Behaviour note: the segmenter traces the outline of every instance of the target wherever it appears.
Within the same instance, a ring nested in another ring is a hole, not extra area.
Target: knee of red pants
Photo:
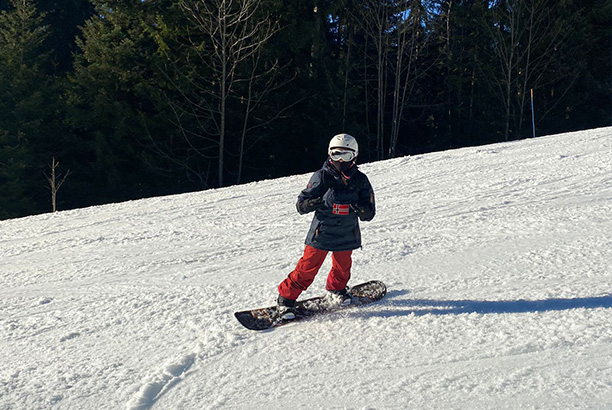
[[[332,256],[332,267],[328,275],[326,284],[326,288],[328,291],[333,290],[339,290],[344,289],[347,285],[351,275],[352,257],[352,251],[344,251],[334,252]]]
[[[278,287],[279,294],[286,298],[295,300],[305,290],[312,284],[328,252],[323,250],[317,249],[307,245],[304,253],[296,267]]]

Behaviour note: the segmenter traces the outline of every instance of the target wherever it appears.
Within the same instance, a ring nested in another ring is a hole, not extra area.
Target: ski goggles
[[[356,157],[355,152],[346,150],[332,150],[330,153],[330,157],[332,161],[338,161],[342,160],[344,162],[350,162]]]

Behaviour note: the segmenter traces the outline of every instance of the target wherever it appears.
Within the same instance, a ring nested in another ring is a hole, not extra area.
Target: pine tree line
[[[328,139],[337,132],[348,132],[359,138],[361,162],[452,148],[532,137],[531,92],[534,97],[536,135],[612,125],[612,4],[607,0],[307,0],[303,1],[251,0],[0,0],[0,219],[51,211],[52,207],[48,183],[50,170],[67,176],[60,191],[52,190],[60,209],[197,190],[310,171],[320,166]]]

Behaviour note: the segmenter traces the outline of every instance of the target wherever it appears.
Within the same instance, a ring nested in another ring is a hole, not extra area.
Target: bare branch
[[[58,166],[59,168],[60,163],[56,161],[54,156],[50,165],[51,175],[48,175],[45,173],[46,178],[49,184],[49,188],[51,193],[52,212],[56,212],[57,208],[56,203],[57,193],[63,184],[70,173],[69,169],[63,176],[56,176],[56,170]],[[60,181],[56,180],[60,177]]]

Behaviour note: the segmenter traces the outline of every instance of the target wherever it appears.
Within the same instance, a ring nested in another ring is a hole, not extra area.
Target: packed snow
[[[235,311],[275,304],[276,288],[300,259],[312,215],[300,216],[295,209],[296,197],[311,175],[307,174],[214,190],[107,205],[0,222],[0,409],[461,409],[612,409],[612,127],[586,131],[408,157],[361,165],[375,189],[378,214],[371,223],[362,223],[363,248],[354,252],[352,284],[375,279],[386,282],[389,295],[381,301],[262,332],[246,330],[233,317]],[[323,294],[329,257],[316,280],[302,298]]]

